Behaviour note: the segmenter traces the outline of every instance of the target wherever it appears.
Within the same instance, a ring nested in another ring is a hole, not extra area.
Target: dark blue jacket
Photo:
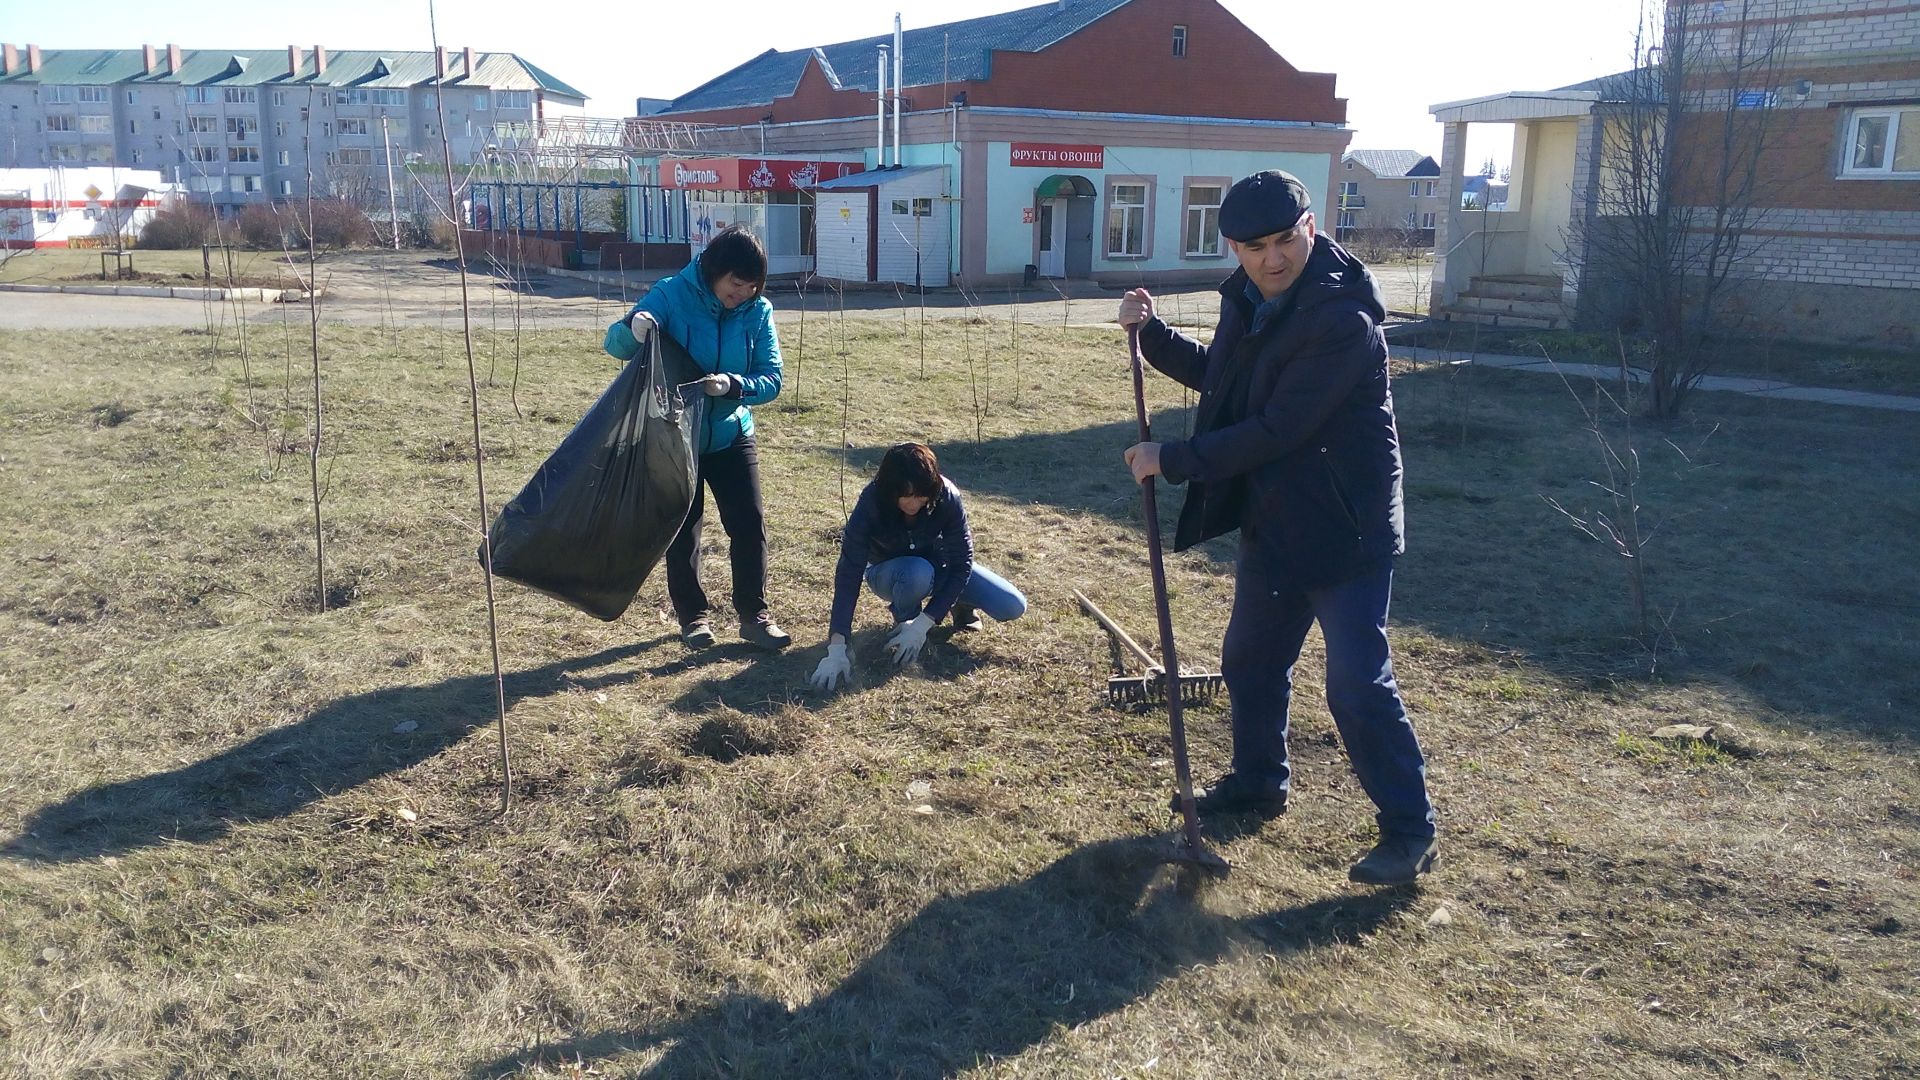
[[[1221,288],[1221,315],[1213,340],[1204,346],[1154,318],[1141,327],[1142,352],[1156,368],[1201,393],[1193,438],[1163,445],[1162,470],[1173,483],[1192,480],[1175,534],[1176,551],[1240,528],[1245,549],[1275,581],[1313,589],[1349,579],[1404,552],[1401,460],[1388,382],[1386,342],[1378,324],[1386,313],[1379,289],[1368,269],[1325,235],[1319,235],[1294,290],[1299,290],[1290,314],[1249,335],[1254,308],[1245,295],[1246,274],[1238,270]]]
[[[871,482],[861,493],[844,529],[841,553],[836,567],[830,634],[849,635],[865,568],[901,556],[918,556],[935,566],[934,581],[923,612],[935,623],[946,616],[970,579],[973,561],[971,535],[959,489],[943,477],[943,493],[909,520],[899,509],[895,499],[879,493]]]

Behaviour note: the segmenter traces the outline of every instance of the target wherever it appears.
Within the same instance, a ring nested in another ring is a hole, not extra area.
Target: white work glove
[[[935,623],[923,612],[912,620],[898,625],[895,635],[886,643],[886,648],[895,654],[895,664],[902,665],[913,661],[923,648],[928,632]]]
[[[712,397],[722,396],[730,392],[732,385],[732,378],[725,374],[711,374],[700,380],[700,387],[706,395]]]
[[[816,688],[830,690],[841,680],[850,680],[851,667],[847,646],[842,643],[828,644],[826,656],[816,668],[810,679],[811,684]]]

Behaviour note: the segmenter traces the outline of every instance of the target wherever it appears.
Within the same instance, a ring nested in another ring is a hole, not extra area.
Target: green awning
[[[1047,199],[1076,196],[1093,197],[1096,193],[1094,187],[1085,177],[1075,175],[1055,174],[1042,181],[1036,188],[1036,198]]]

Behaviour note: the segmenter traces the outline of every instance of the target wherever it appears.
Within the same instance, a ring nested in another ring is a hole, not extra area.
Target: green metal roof
[[[399,88],[424,87],[436,85],[435,53],[420,51],[329,51],[325,78],[316,78],[313,48],[303,47],[299,74],[289,74],[287,49],[258,50],[183,49],[180,71],[146,75],[142,50],[42,50],[40,71],[28,73],[24,48],[20,50],[19,69],[11,76],[0,76],[0,85],[26,84],[49,85],[153,84],[172,85],[268,86],[307,85],[339,87]],[[542,89],[557,95],[585,100],[583,93],[512,53],[475,52],[475,76],[467,78],[462,51],[448,50],[446,86],[474,85],[500,89]],[[166,49],[156,47],[156,66],[164,70],[167,63]]]

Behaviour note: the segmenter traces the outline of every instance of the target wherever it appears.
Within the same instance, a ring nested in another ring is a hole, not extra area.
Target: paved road
[[[450,258],[412,252],[350,252],[323,259],[319,274],[327,294],[321,303],[321,320],[358,325],[459,325],[460,277]],[[276,325],[284,318],[304,321],[305,306],[94,295],[0,292],[0,330],[122,328],[150,326],[195,327],[239,318]],[[467,277],[468,302],[480,324],[512,325],[516,306],[523,327],[599,329],[618,316],[646,287],[638,278],[623,286],[549,274],[519,287],[501,276],[471,270]],[[959,289],[930,290],[925,300],[932,314],[955,315],[972,307],[995,319],[1007,319],[1010,305],[1019,304],[1022,321],[1057,324],[1063,316],[1070,325],[1111,325],[1121,290],[1076,281],[1059,289],[1046,285],[1017,289],[991,289],[965,296]],[[1218,294],[1208,287],[1159,295],[1159,310],[1182,325],[1210,327],[1217,316]],[[1390,266],[1377,271],[1391,308],[1404,311],[1424,306],[1425,267]],[[815,282],[803,298],[791,282],[774,282],[770,291],[782,324],[797,318],[802,301],[811,312],[838,310],[843,298]],[[847,312],[856,317],[896,317],[900,304],[917,307],[920,299],[911,290],[859,289],[844,293]]]

